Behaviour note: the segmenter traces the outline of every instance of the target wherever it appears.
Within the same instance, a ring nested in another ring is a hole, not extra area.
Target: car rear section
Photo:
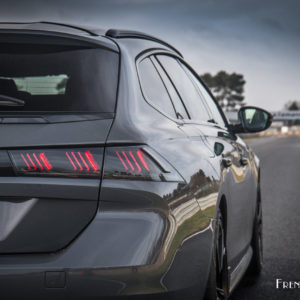
[[[50,32],[4,29],[0,30],[0,196],[0,298],[9,297],[5,285],[12,292],[20,283],[18,276],[22,273],[27,273],[22,287],[28,286],[38,290],[42,281],[44,287],[61,287],[61,281],[56,286],[56,273],[60,279],[64,272],[50,273],[49,278],[42,272],[37,274],[38,265],[36,260],[49,261],[50,257],[66,249],[85,229],[97,213],[102,172],[104,147],[114,116],[117,92],[119,55],[114,44],[108,41],[101,42],[101,38],[95,42],[72,35]],[[35,261],[33,269],[25,261]],[[56,268],[62,269],[59,263]]]
[[[14,32],[10,33],[3,31],[0,35],[1,42],[0,59],[0,154],[1,161],[0,172],[0,212],[1,216],[0,237],[0,254],[27,253],[48,253],[57,251],[65,247],[84,229],[94,216],[97,209],[103,153],[103,147],[113,119],[116,99],[118,71],[118,54],[107,48],[61,37]]]
[[[0,33],[0,269],[0,295],[1,299],[44,299],[96,299],[107,296],[157,294],[187,289],[196,285],[201,287],[200,295],[204,293],[211,254],[213,221],[203,215],[194,195],[200,191],[193,181],[188,184],[175,167],[168,162],[167,151],[162,156],[155,143],[148,143],[141,126],[131,118],[135,115],[135,121],[151,116],[154,110],[144,101],[139,102],[146,107],[146,116],[136,105],[136,114],[129,114],[126,100],[115,109],[117,100],[134,99],[137,92],[127,86],[138,86],[137,78],[131,82],[135,72],[126,55],[121,59],[115,43],[105,37],[89,38],[50,32],[6,30]],[[168,144],[161,147],[169,150],[179,145],[175,143],[180,139],[180,149],[187,151],[187,138],[173,121],[170,137],[163,137]],[[205,181],[206,189],[200,192],[216,194],[217,182],[210,176],[214,182]],[[158,124],[169,126],[170,122],[160,118]],[[163,134],[163,130],[155,129],[153,134]],[[116,122],[117,113],[123,117]],[[201,158],[197,164],[205,163]],[[113,127],[115,135],[111,137]],[[185,168],[191,167],[192,161]]]

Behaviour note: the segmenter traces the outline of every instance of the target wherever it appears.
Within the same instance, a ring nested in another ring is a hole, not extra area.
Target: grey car
[[[159,39],[139,32],[113,29],[106,31],[48,22],[28,23],[0,23],[0,299],[99,299],[106,297],[166,296],[187,299],[226,299],[248,269],[248,276],[258,276],[262,265],[262,225],[259,159],[237,134],[262,131],[271,125],[271,114],[257,107],[244,107],[238,112],[239,120],[238,124],[229,124],[213,96],[193,70],[174,47]]]

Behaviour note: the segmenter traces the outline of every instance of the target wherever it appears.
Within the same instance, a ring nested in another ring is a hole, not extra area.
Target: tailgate
[[[112,120],[111,119],[53,124],[0,124],[0,253],[20,253],[51,252],[56,251],[68,245],[90,222],[97,211],[103,151],[101,145],[105,142]],[[85,156],[88,150],[93,154],[94,163],[99,166],[99,170],[93,169],[93,161],[89,162],[89,156]],[[42,152],[46,155],[47,161],[43,159]],[[51,166],[51,170],[47,170],[47,166]]]

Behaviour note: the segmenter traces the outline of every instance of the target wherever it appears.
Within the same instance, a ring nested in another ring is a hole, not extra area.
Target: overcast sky
[[[123,28],[144,31],[162,38],[171,43],[181,51],[186,59],[195,69],[200,74],[207,72],[215,73],[220,70],[242,73],[246,79],[245,92],[245,100],[247,104],[260,106],[272,110],[280,110],[288,100],[300,99],[300,1],[294,0],[247,0],[128,0],[60,0],[45,1],[39,0],[13,0],[7,1],[1,0],[0,21],[33,21],[42,20],[66,22],[71,22],[79,24],[98,25],[102,28]]]

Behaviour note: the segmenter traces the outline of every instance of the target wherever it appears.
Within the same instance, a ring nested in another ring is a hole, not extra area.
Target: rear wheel
[[[217,215],[217,222],[215,231],[214,246],[212,257],[210,273],[204,299],[207,300],[223,300],[228,298],[228,271],[227,258],[226,243],[223,219],[221,212],[219,211]]]

